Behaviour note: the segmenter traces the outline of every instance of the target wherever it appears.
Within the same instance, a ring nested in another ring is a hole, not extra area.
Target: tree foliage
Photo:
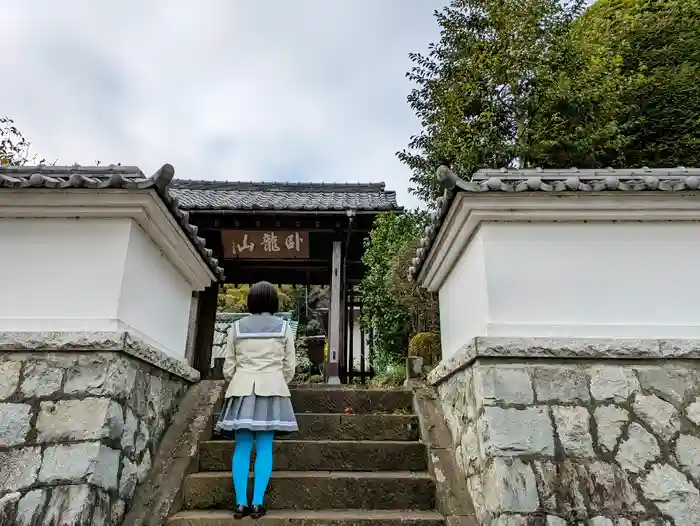
[[[479,168],[509,166],[517,159],[529,162],[528,136],[524,132],[531,119],[530,95],[536,81],[535,70],[566,32],[581,9],[581,0],[565,5],[558,0],[452,0],[449,5],[435,15],[441,28],[440,42],[430,44],[428,55],[410,54],[414,66],[407,75],[416,85],[407,100],[421,122],[422,131],[410,140],[408,149],[398,153],[399,158],[412,169],[412,191],[428,203],[441,193],[434,176],[435,170],[440,164],[452,165],[462,173],[471,173]]]
[[[29,163],[36,164],[41,164],[47,161],[31,153],[31,143],[27,141],[21,132],[15,125],[13,120],[7,117],[0,117],[0,165],[22,166]]]
[[[539,109],[530,131],[536,164],[540,166],[621,167],[696,165],[700,160],[700,142],[696,131],[700,122],[700,87],[696,81],[700,72],[700,0],[600,0],[573,24],[566,36],[539,69],[539,89],[531,104]]]
[[[373,339],[372,343],[375,354],[375,367],[379,370],[405,353],[410,335],[425,326],[434,327],[437,316],[436,300],[426,292],[409,283],[406,278],[406,261],[410,250],[415,255],[415,242],[426,225],[427,218],[425,214],[417,213],[396,214],[392,211],[378,215],[369,238],[365,242],[365,250],[362,260],[366,268],[365,275],[360,285],[362,300],[363,316],[361,322],[365,331],[372,330]]]
[[[308,323],[305,328],[305,335],[313,337],[314,336],[323,336],[325,333],[321,322],[316,319],[311,319]]]
[[[224,284],[220,288],[217,300],[219,312],[243,313],[248,312],[247,303],[247,298],[251,288],[247,285],[235,286],[232,284]],[[285,285],[275,287],[278,293],[280,306],[279,308],[280,312],[295,311],[298,297],[298,292],[293,286]]]
[[[466,178],[479,168],[502,166],[580,168],[700,165],[700,82],[700,0],[600,0],[584,12],[580,1],[566,3],[555,0],[454,0],[436,16],[442,29],[440,41],[430,46],[428,55],[411,54],[414,66],[407,76],[417,84],[407,99],[421,122],[422,132],[411,138],[408,149],[398,153],[399,158],[412,169],[413,192],[429,203],[441,193],[433,173],[440,164],[448,164]]]
[[[415,356],[424,358],[424,364],[430,368],[438,364],[441,358],[441,344],[439,335],[433,332],[421,332],[414,335],[411,339],[409,345],[409,356]]]
[[[583,38],[579,21],[573,24],[565,35],[560,35],[548,54],[544,55],[534,70],[534,81],[529,95],[528,108],[529,119],[527,127],[523,131],[523,142],[526,146],[523,156],[525,166],[536,166],[544,168],[596,168],[616,165],[615,160],[621,158],[629,142],[622,132],[622,126],[617,117],[623,107],[621,96],[627,81],[620,75],[622,63],[619,56],[603,40]]]
[[[419,237],[426,223],[421,216],[419,220],[420,231],[417,236],[410,240],[395,254],[390,263],[389,284],[388,289],[389,293],[407,313],[409,331],[410,335],[425,332],[437,332],[439,328],[439,313],[437,296],[423,288],[416,285],[415,281],[408,281],[407,276],[408,269],[419,245]]]
[[[700,164],[700,138],[697,131],[700,126],[700,9],[700,0],[600,0],[590,8],[574,27],[573,38],[580,43],[590,42],[603,52],[601,61],[608,66],[606,74],[617,76],[620,87],[618,103],[612,116],[617,122],[625,145],[620,155],[602,160],[603,164],[658,167],[677,166],[696,166]]]

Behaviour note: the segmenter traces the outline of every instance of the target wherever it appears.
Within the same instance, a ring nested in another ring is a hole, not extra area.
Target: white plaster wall
[[[182,275],[152,242],[145,232],[132,221],[120,297],[118,315],[120,320],[151,343],[165,352],[177,358],[184,359],[185,355],[189,321],[189,314],[192,303],[192,288]]]
[[[583,223],[512,223],[484,223],[442,286],[440,293],[443,356],[448,356],[474,336],[642,338],[700,338],[700,224],[691,222]]]
[[[360,310],[355,308],[353,323],[353,336],[352,340],[353,354],[353,360],[354,368],[359,372],[361,364],[362,340],[362,334],[360,320]],[[369,335],[365,334],[365,344],[364,348],[365,356],[365,370],[369,372],[369,365],[370,361],[369,356],[370,349],[369,344]],[[348,349],[350,344],[350,338],[348,332]]]
[[[482,233],[479,229],[453,268],[439,291],[441,340],[442,358],[447,358],[460,349],[468,341],[464,335],[486,335],[488,325],[489,307],[487,288],[484,246]]]
[[[0,218],[0,331],[111,331],[118,330],[117,314],[122,275],[130,231],[130,219],[20,219]]]
[[[192,286],[132,219],[2,219],[0,223],[0,331],[130,331],[171,356],[184,360],[192,293]]]

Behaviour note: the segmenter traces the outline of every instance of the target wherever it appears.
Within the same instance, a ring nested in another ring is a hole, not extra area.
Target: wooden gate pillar
[[[202,380],[209,378],[211,369],[211,361],[214,336],[219,287],[219,283],[214,283],[203,291],[199,293],[197,309],[197,324],[195,340],[194,360],[193,367],[199,371]]]

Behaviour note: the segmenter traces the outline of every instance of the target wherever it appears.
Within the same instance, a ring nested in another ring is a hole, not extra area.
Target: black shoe
[[[266,512],[265,508],[261,505],[253,505],[251,509],[250,516],[254,519],[258,519],[262,517],[266,514]]]
[[[237,519],[241,519],[245,517],[250,514],[251,509],[247,506],[241,505],[237,505],[234,509],[234,518]]]

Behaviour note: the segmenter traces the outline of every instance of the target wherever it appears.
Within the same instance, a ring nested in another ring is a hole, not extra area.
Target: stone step
[[[274,470],[286,471],[428,471],[425,447],[421,442],[381,441],[309,441],[287,440],[275,443]],[[209,441],[201,443],[199,453],[199,471],[222,471],[231,469],[234,441]]]
[[[308,413],[296,414],[299,427],[299,432],[281,436],[277,440],[373,440],[414,441],[419,439],[418,416],[407,414],[354,414],[348,415],[333,413],[320,414]],[[219,415],[214,418],[215,422]]]
[[[435,505],[435,484],[427,472],[344,472],[314,471],[304,472],[273,472],[265,500],[268,509],[295,509],[299,510],[346,509],[383,510],[392,509],[433,510]],[[195,473],[188,475],[184,482],[183,497],[185,509],[205,509],[210,508],[229,509],[233,507],[234,499],[231,471]],[[249,492],[252,492],[252,483],[249,483]]]
[[[247,518],[244,524],[253,524],[257,523],[272,526],[319,526],[323,525],[338,526],[438,526],[444,523],[443,516],[433,511],[391,510],[392,511],[379,510],[369,511],[365,510],[273,510],[257,522]],[[221,510],[194,510],[180,512],[168,519],[167,526],[231,526],[241,524],[240,520],[234,520],[232,512]]]
[[[348,409],[354,414],[385,413],[398,413],[413,414],[411,391],[399,389],[392,390],[372,389],[342,389],[296,388],[291,390],[292,402],[297,413],[343,413]]]

